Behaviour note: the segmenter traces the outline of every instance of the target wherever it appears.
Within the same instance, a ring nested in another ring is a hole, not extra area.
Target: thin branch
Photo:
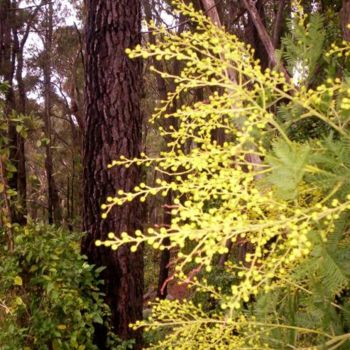
[[[186,24],[191,22],[191,19],[187,19],[187,20],[182,21],[177,24],[176,25],[167,27],[168,30],[175,29],[180,27]],[[209,7],[205,10],[204,14],[209,14],[209,12],[215,8],[217,8],[215,7],[223,1],[221,0],[219,0],[215,2],[217,3],[211,4],[213,5]],[[155,31],[150,30],[152,31],[142,31],[139,33],[144,34],[151,34]],[[209,0],[212,1],[214,0]]]
[[[44,0],[41,4],[37,5],[32,5],[24,7],[18,7],[10,8],[9,11],[25,11],[30,9],[39,7],[39,8],[52,4],[54,4],[53,0],[52,2],[44,2]]]
[[[22,39],[20,43],[20,48],[23,52],[24,47],[29,35],[33,23],[41,7],[46,4],[45,1],[46,0],[42,0],[41,4],[34,6],[31,7],[36,7],[31,16],[29,21],[28,22]]]
[[[78,36],[79,44],[79,50],[81,58],[82,64],[85,72],[85,63],[83,49],[83,42],[81,33],[76,23],[77,22],[74,22],[74,26]]]

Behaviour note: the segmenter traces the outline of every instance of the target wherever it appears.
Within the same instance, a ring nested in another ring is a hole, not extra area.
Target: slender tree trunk
[[[165,299],[167,295],[167,289],[166,282],[169,276],[170,250],[165,248],[161,253],[159,267],[158,281],[157,292],[157,297],[161,299]],[[168,209],[165,207],[172,204],[172,191],[169,191],[164,199],[165,208],[164,206],[163,211],[163,220],[162,224],[166,227],[170,226],[172,217]],[[156,77],[158,92],[161,100],[165,101],[167,98],[167,87],[164,80],[161,76],[157,74]],[[153,18],[152,17],[151,3],[147,0],[143,3],[145,12],[146,19],[149,23]],[[176,122],[173,117],[166,120],[167,124],[163,127],[167,127],[171,126],[176,127]],[[155,66],[159,71],[163,71],[162,63],[155,60],[154,62]],[[162,243],[165,247],[170,245],[170,238],[165,238]],[[149,39],[151,44],[155,44],[156,42],[154,37],[151,32]],[[170,182],[170,176],[166,176],[165,180]],[[164,141],[168,142],[171,140],[166,140]],[[176,65],[179,62],[175,62]]]
[[[201,0],[201,3],[208,17],[211,18],[211,19],[213,23],[220,27],[222,25],[219,14],[218,9],[216,5],[216,1],[214,0]]]
[[[11,0],[1,0],[0,3],[0,74],[10,85],[12,88],[13,74],[13,68],[14,64],[12,61],[12,47],[13,49],[11,32],[12,28],[12,17],[10,9],[11,7]],[[11,98],[13,101],[13,92],[10,88],[7,93],[7,102],[10,97],[9,95],[12,94]]]
[[[350,26],[349,28],[350,22],[350,0],[343,0],[342,5],[342,9],[340,14],[342,30],[343,32],[343,36],[344,40],[349,41],[350,41]]]
[[[17,222],[22,225],[26,223],[26,217],[27,211],[26,202],[27,194],[26,171],[25,148],[25,141],[23,137],[17,132],[16,138],[17,148],[17,193],[19,205],[19,209],[17,213]],[[17,62],[16,73],[16,77],[18,88],[18,101],[16,111],[20,114],[24,115],[26,112],[26,94],[23,79],[23,70],[24,62],[23,51],[25,42],[19,43],[17,28],[15,28],[13,32],[14,40],[16,51]]]
[[[12,222],[11,217],[12,217],[11,213],[11,209],[9,201],[8,190],[8,184],[5,172],[5,168],[3,158],[4,160],[4,156],[0,153],[0,184],[1,186],[0,197],[2,201],[2,206],[0,210],[0,222],[6,234],[7,247],[9,252],[12,252],[14,248],[14,238],[11,224]]]
[[[0,18],[1,26],[0,30],[1,34],[0,75],[4,75],[5,79],[10,83],[10,88],[8,92],[8,101],[7,112],[9,113],[13,110],[22,115],[26,114],[26,94],[23,78],[24,56],[23,58],[24,47],[28,38],[30,30],[41,6],[39,4],[26,20],[26,25],[21,40],[19,40],[18,30],[18,26],[23,24],[17,16],[18,1],[14,0],[10,1],[4,0],[0,2]],[[9,184],[11,188],[17,191],[18,203],[13,205],[12,216],[13,221],[21,224],[25,224],[27,211],[26,204],[26,193],[27,189],[25,159],[25,141],[21,134],[16,131],[16,123],[12,123],[9,132],[9,137],[11,141],[10,161],[16,166],[17,171],[10,179]],[[18,104],[15,100],[12,85],[13,77],[16,77],[18,89]],[[5,71],[3,63],[5,56],[6,65]],[[4,37],[3,33],[7,33]]]
[[[8,116],[16,109],[15,98],[13,87],[13,82],[15,73],[16,59],[16,53],[12,33],[15,20],[14,13],[12,10],[13,4],[10,0],[2,0],[0,3],[0,74],[8,84],[8,88],[6,94],[4,113]],[[16,167],[18,167],[18,158],[19,152],[17,142],[17,135],[15,123],[11,122],[9,128],[8,134],[10,149],[8,161],[12,163]],[[14,191],[18,191],[18,173],[14,172],[8,178],[8,187]],[[11,219],[13,222],[17,222],[17,209],[15,204],[11,201]],[[7,177],[9,174],[5,173]]]
[[[1,0],[0,3],[0,74],[9,84],[9,88],[6,94],[6,100],[5,113],[10,113],[14,106],[14,96],[12,87],[14,62],[12,60],[13,56],[12,51],[11,22],[10,12],[11,4],[10,0]],[[1,202],[0,215],[1,223],[6,233],[7,245],[10,252],[13,250],[14,244],[13,233],[11,228],[12,216],[12,212],[8,196],[8,192],[9,186],[7,178],[5,162],[8,161],[7,156],[0,154],[0,196],[2,203]]]
[[[52,142],[52,126],[51,122],[52,106],[52,84],[51,80],[52,60],[52,51],[53,29],[53,5],[51,1],[48,5],[46,16],[45,41],[44,47],[45,53],[45,61],[43,66],[44,86],[44,101],[45,107],[44,116],[45,130],[46,138],[50,141],[46,146],[46,153],[45,166],[48,190],[48,198],[47,202],[48,204],[48,220],[49,224],[58,223],[61,221],[61,212],[58,192],[53,173]]]
[[[219,27],[223,26],[222,25],[216,4],[214,0],[200,0],[202,5],[211,21]],[[247,154],[247,161],[251,163],[256,168],[260,168],[261,160],[259,156],[255,154]],[[229,239],[226,243],[226,247],[229,251],[228,254],[223,255],[219,260],[219,266],[224,266],[225,263],[229,256],[230,251],[232,247],[232,243]],[[235,84],[237,83],[236,75],[235,72],[228,69],[227,74],[231,81]],[[261,22],[261,19],[258,14],[254,3],[248,3],[256,9],[251,12],[255,14],[255,18],[258,16]],[[251,14],[247,5],[247,1],[253,1],[251,0],[243,0],[246,7],[247,11]],[[232,107],[234,109],[234,103]],[[265,32],[266,30],[264,26]],[[219,142],[220,145],[220,139]]]
[[[102,275],[105,281],[104,288],[106,300],[112,311],[112,323],[117,334],[123,339],[136,338],[135,349],[142,349],[142,336],[140,331],[135,332],[129,328],[129,324],[142,318],[143,298],[143,254],[142,247],[134,254],[130,253],[129,247],[125,246],[116,251],[106,248],[95,247],[96,239],[106,239],[109,231],[118,235],[123,232],[133,233],[137,229],[141,229],[144,216],[143,206],[138,202],[134,201],[121,207],[114,207],[106,219],[102,220],[100,207],[108,196],[113,196],[117,190],[131,191],[141,181],[141,169],[135,166],[128,168],[119,167],[108,170],[107,166],[112,160],[117,159],[122,155],[131,158],[139,156],[142,139],[142,117],[140,109],[140,98],[142,91],[142,66],[140,60],[130,60],[125,53],[125,49],[141,43],[141,0],[87,0],[86,47],[86,58],[85,71],[86,85],[85,89],[86,109],[84,148],[84,226],[86,236],[82,244],[82,251],[89,257],[89,261],[99,266],[107,266]],[[105,349],[105,335],[101,329],[95,340],[100,349]]]
[[[255,58],[259,59],[262,69],[265,70],[269,65],[269,58],[264,45],[261,40],[259,34],[252,18],[251,14],[249,14],[247,28],[246,32],[248,37],[248,42],[250,42],[255,50]],[[262,0],[258,0],[255,5],[258,14],[261,19],[263,25],[266,26],[265,20],[265,16],[264,5]]]
[[[290,0],[281,0],[277,1],[278,4],[277,11],[274,23],[272,37],[273,45],[277,50],[280,46],[281,38],[283,28],[284,20],[284,16],[287,3],[288,4],[290,4]]]
[[[243,0],[243,2],[251,18],[251,19],[255,26],[258,34],[263,45],[267,53],[269,60],[269,65],[274,68],[278,63],[275,48],[272,40],[267,31],[263,21],[258,10],[256,6],[256,2],[253,0]],[[280,65],[280,69],[288,80],[290,79],[289,75],[287,71],[283,65]]]
[[[37,6],[31,14],[26,23],[25,29],[21,40],[19,40],[17,26],[16,22],[13,28],[13,35],[15,51],[17,60],[16,75],[18,90],[18,103],[16,107],[17,113],[24,115],[26,114],[26,92],[23,79],[24,57],[24,49],[29,36],[30,30],[44,0],[42,0],[40,5]],[[17,133],[17,150],[18,154],[17,159],[17,191],[19,206],[19,210],[17,214],[17,222],[20,224],[26,224],[27,206],[27,192],[26,169],[25,140],[20,133]],[[13,6],[17,6],[17,2],[13,0]]]
[[[161,253],[159,267],[158,281],[157,292],[157,297],[161,299],[165,299],[167,295],[167,288],[165,284],[169,276],[170,253],[169,249],[164,249]],[[164,80],[161,76],[157,74],[156,77],[158,93],[159,93],[160,100],[165,101],[167,98],[167,87]],[[143,4],[146,18],[147,22],[153,21],[150,0],[146,0]],[[169,226],[171,223],[171,216],[166,208],[164,208],[163,221],[163,226]],[[166,198],[165,196],[164,203],[169,206],[172,202],[172,191],[168,191]],[[154,63],[157,70],[161,71],[163,68],[161,62],[155,60]],[[149,41],[152,45],[156,43],[154,36],[150,33]],[[164,246],[168,246],[170,243],[170,238],[165,238],[162,243]],[[169,124],[171,124],[170,118],[168,118]]]

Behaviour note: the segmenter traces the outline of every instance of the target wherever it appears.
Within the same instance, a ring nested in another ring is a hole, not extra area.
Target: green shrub
[[[0,256],[1,260],[0,271],[0,350],[39,349],[97,349],[93,343],[94,329],[94,324],[103,324],[108,317],[108,307],[104,304],[103,295],[99,290],[99,286],[102,282],[98,278],[101,268],[96,269],[86,261],[85,257],[80,254],[79,242],[82,235],[42,224],[31,224],[26,227],[16,227],[15,249],[13,253],[8,253],[3,234],[1,238]]]

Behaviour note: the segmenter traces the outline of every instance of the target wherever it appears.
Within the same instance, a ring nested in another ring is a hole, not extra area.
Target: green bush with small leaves
[[[109,312],[108,307],[104,304],[103,295],[100,291],[100,285],[99,274],[103,268],[96,268],[88,263],[85,257],[80,254],[80,244],[81,234],[74,233],[43,224],[29,224],[27,227],[15,227],[15,247],[13,252],[8,252],[5,242],[4,233],[1,233],[0,255],[1,259],[0,272],[0,350],[38,349],[42,350],[51,349],[55,350],[62,349],[98,349],[93,343],[94,335],[94,325],[107,323]]]

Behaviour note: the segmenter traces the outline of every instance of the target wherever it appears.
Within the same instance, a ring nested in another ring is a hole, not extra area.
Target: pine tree
[[[84,228],[87,234],[82,246],[84,253],[88,255],[90,262],[106,268],[102,274],[105,281],[106,300],[112,311],[112,320],[116,333],[123,339],[136,338],[135,350],[141,348],[141,332],[133,332],[129,327],[130,323],[142,318],[143,288],[143,262],[142,249],[133,255],[126,246],[116,251],[96,248],[95,239],[106,239],[109,232],[120,233],[124,231],[131,233],[142,226],[143,214],[142,206],[138,203],[128,203],[124,206],[113,211],[108,218],[101,217],[101,204],[110,196],[115,195],[115,190],[129,191],[141,180],[141,170],[134,166],[127,169],[108,169],[108,165],[112,160],[121,156],[136,158],[140,151],[142,122],[140,107],[142,72],[141,61],[130,61],[125,52],[126,47],[133,47],[141,42],[141,5],[139,0],[125,0],[119,1],[107,0],[89,0],[87,4],[86,43],[86,125],[84,145]],[[99,346],[104,350],[103,339],[98,339]]]

